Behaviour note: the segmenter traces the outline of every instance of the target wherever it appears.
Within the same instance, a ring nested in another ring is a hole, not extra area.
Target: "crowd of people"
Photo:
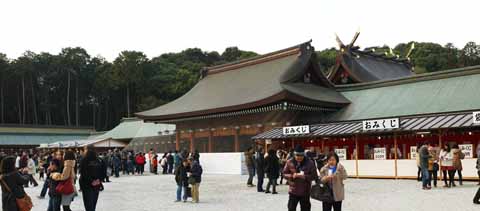
[[[313,182],[327,186],[331,196],[331,200],[322,200],[322,206],[324,211],[328,211],[332,210],[337,211],[341,210],[342,202],[344,199],[344,185],[343,181],[348,177],[345,169],[340,163],[338,155],[333,152],[324,154],[307,151],[300,146],[296,146],[295,149],[288,151],[269,149],[266,154],[263,153],[264,149],[260,147],[257,150],[250,148],[244,153],[249,176],[247,182],[247,187],[255,187],[253,180],[256,174],[257,178],[257,192],[277,194],[276,187],[279,177],[281,185],[285,179],[289,187],[288,211],[295,211],[299,203],[302,211],[307,211],[311,210],[311,205],[310,200]],[[265,191],[263,188],[264,178],[266,174],[268,181]],[[272,186],[272,192],[269,191]]]
[[[40,196],[37,198],[44,199],[48,193],[49,198],[47,211],[71,211],[70,206],[73,200],[78,194],[80,190],[82,193],[84,206],[86,211],[95,211],[99,193],[103,188],[102,182],[106,177],[106,164],[105,160],[101,159],[92,148],[86,148],[80,151],[68,150],[60,150],[53,152],[30,154],[25,152],[8,155],[4,153],[0,153],[1,162],[0,167],[1,175],[0,179],[2,188],[2,209],[5,211],[17,211],[24,207],[32,207],[31,200],[24,189],[31,183],[35,186],[39,186],[34,178],[34,174],[39,173],[39,178],[44,181]],[[77,178],[78,178],[79,189],[76,188]]]
[[[418,169],[417,178],[418,181],[422,181],[422,190],[430,190],[432,187],[432,182],[435,189],[437,187],[438,173],[441,172],[445,188],[449,188],[456,187],[455,176],[458,175],[458,183],[461,187],[463,184],[463,178],[462,174],[463,168],[462,161],[465,157],[465,154],[460,149],[458,144],[449,145],[449,143],[445,143],[439,150],[427,142],[417,147],[418,151],[417,162]],[[480,186],[480,157],[477,157],[476,167],[478,174],[478,185]],[[474,198],[473,202],[476,204],[480,204],[480,188],[479,188]],[[480,144],[476,150],[478,156],[480,153]]]
[[[193,202],[199,203],[199,189],[203,170],[200,164],[200,153],[196,151],[190,153],[185,150],[181,152],[175,151],[166,152],[161,159],[152,149],[147,153],[125,150],[121,151],[116,149],[98,153],[91,147],[79,150],[70,149],[41,152],[30,150],[26,151],[6,153],[0,151],[0,180],[2,188],[2,207],[4,211],[16,211],[21,209],[15,199],[30,198],[24,190],[31,184],[35,187],[39,185],[35,178],[37,174],[39,179],[44,181],[39,199],[44,199],[48,196],[48,211],[71,211],[70,206],[74,198],[81,192],[83,197],[83,204],[86,211],[95,211],[99,194],[104,188],[103,183],[110,182],[111,177],[120,177],[121,173],[125,175],[143,175],[147,164],[151,173],[158,174],[160,164],[162,174],[174,174],[177,187],[177,201],[186,201],[190,196]]]
[[[147,164],[151,173],[155,174],[174,175],[177,189],[175,202],[187,202],[188,198],[192,198],[192,202],[199,203],[199,188],[202,181],[203,168],[200,164],[200,155],[198,151],[169,151],[160,156],[152,149],[147,153],[124,150],[110,150],[97,154],[93,148],[86,148],[82,150],[59,150],[42,153],[25,151],[8,155],[0,152],[0,184],[2,188],[2,210],[15,211],[19,210],[19,205],[16,199],[29,199],[24,189],[31,185],[35,187],[39,185],[35,178],[37,173],[39,179],[44,181],[39,198],[44,199],[48,195],[49,202],[47,211],[71,211],[70,206],[74,198],[81,192],[83,197],[83,204],[86,211],[95,211],[100,191],[104,190],[103,183],[110,182],[110,177],[120,177],[120,171],[124,175],[143,175]],[[345,194],[343,181],[347,178],[346,170],[340,163],[338,155],[333,152],[324,154],[306,150],[299,145],[289,151],[269,149],[266,153],[262,147],[250,148],[244,153],[249,176],[247,182],[247,187],[256,187],[257,192],[269,194],[277,194],[277,185],[282,185],[284,180],[289,187],[288,210],[295,210],[299,204],[302,211],[306,211],[311,209],[310,199],[313,194],[312,186],[321,184],[327,187],[329,200],[322,199],[323,210],[341,210]],[[438,171],[442,171],[444,187],[449,188],[457,186],[453,177],[458,173],[458,184],[463,186],[462,169],[462,160],[465,156],[458,146],[446,144],[439,150],[426,142],[418,147],[417,163],[419,168],[418,180],[422,182],[422,189],[429,190],[433,187],[437,187]],[[480,204],[480,187],[474,198],[474,203]],[[480,158],[477,158],[477,167],[479,179],[478,184],[480,186]],[[255,175],[257,183],[253,184]],[[480,154],[480,148],[476,154]]]
[[[458,145],[456,144],[451,147],[449,144],[444,144],[439,151],[434,147],[427,142],[418,147],[417,165],[419,170],[417,176],[417,180],[422,182],[422,189],[426,190],[430,190],[432,187],[432,181],[433,183],[433,187],[437,188],[438,173],[440,170],[443,176],[444,186],[442,186],[446,188],[457,187],[454,179],[456,174],[458,174],[458,179],[459,185],[463,185],[463,181],[462,170],[463,170],[462,161],[465,157],[465,154],[460,150]],[[480,177],[479,179],[479,186],[480,184]]]

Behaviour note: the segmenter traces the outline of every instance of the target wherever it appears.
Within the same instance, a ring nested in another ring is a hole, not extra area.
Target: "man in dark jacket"
[[[192,201],[195,203],[199,203],[199,188],[201,181],[201,177],[203,173],[203,170],[201,166],[198,161],[197,161],[192,158],[190,158],[189,161],[191,167],[190,171],[190,175],[189,176],[193,179],[189,179],[191,180],[192,190]]]
[[[289,192],[288,211],[295,211],[299,202],[301,207],[301,211],[311,211],[310,195],[311,187],[311,182],[317,178],[317,174],[314,163],[309,159],[305,159],[305,150],[301,146],[297,146],[294,151],[294,158],[287,161],[283,171],[284,175],[288,182],[289,186]]]
[[[264,192],[263,185],[265,173],[265,163],[263,149],[261,148],[259,148],[255,156],[255,162],[257,177],[257,192]]]
[[[185,202],[187,201],[187,197],[188,179],[187,172],[190,171],[189,164],[187,160],[183,160],[181,165],[179,165],[175,171],[175,180],[177,184],[176,201],[174,202],[180,202],[182,199],[182,190],[183,192],[183,201]]]
[[[172,154],[172,150],[171,152],[170,150],[167,156],[168,172],[168,174],[172,174],[173,172],[174,162],[174,158]]]
[[[275,150],[271,149],[270,149],[267,156],[265,160],[265,171],[269,180],[266,189],[265,193],[270,193],[270,186],[272,186],[272,194],[277,194],[276,189],[276,180],[278,179],[280,170],[280,162],[275,152]]]
[[[253,178],[255,175],[255,170],[254,172],[255,167],[255,163],[253,154],[253,150],[252,147],[249,147],[246,152],[244,152],[246,167],[247,165],[248,174],[249,176],[247,182],[247,186],[251,187],[255,186],[253,184]]]
[[[428,161],[431,156],[430,155],[428,149],[429,145],[428,143],[424,143],[419,150],[420,165],[422,172],[422,187],[424,190],[428,190],[432,188],[428,185],[430,182],[428,167]]]

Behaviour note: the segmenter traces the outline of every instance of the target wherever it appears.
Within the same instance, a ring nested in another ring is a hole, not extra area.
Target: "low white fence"
[[[218,174],[241,175],[248,174],[245,163],[245,158],[244,153],[200,153],[200,160],[204,174]],[[353,177],[357,176],[362,177],[388,177],[395,178],[395,160],[358,160],[358,176],[357,173],[357,161],[353,160],[342,160],[341,162],[346,169],[349,176]],[[402,178],[417,177],[417,166],[415,160],[397,160],[397,177]],[[476,159],[462,159],[463,169],[462,173],[464,178],[477,178]],[[145,165],[145,171],[149,172],[149,159],[147,154],[147,165]],[[160,166],[158,171],[161,171]]]

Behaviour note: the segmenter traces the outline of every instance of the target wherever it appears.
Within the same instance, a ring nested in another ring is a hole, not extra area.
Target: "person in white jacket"
[[[31,155],[28,155],[27,169],[29,181],[30,184],[34,185],[34,187],[38,186],[38,184],[34,177],[34,176],[36,172],[36,166],[34,160],[33,160]],[[28,187],[28,185],[25,186]]]
[[[455,185],[454,183],[454,179],[455,169],[453,165],[453,153],[451,152],[451,148],[449,144],[448,143],[443,145],[442,149],[441,149],[439,158],[441,163],[440,164],[441,170],[443,174],[443,179],[445,184],[444,187],[450,187]],[[449,180],[448,184],[447,182],[447,175],[449,179]]]

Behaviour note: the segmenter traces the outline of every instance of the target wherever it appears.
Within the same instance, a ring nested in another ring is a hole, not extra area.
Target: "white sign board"
[[[480,112],[473,112],[473,123],[476,124],[480,124]]]
[[[341,160],[347,160],[347,150],[345,149],[336,149],[334,150],[337,155],[338,155],[340,161]]]
[[[308,134],[310,133],[310,129],[309,125],[303,125],[301,126],[295,126],[287,127],[283,127],[283,135],[293,135],[304,134]]]
[[[266,139],[265,142],[266,140],[266,144],[272,144],[272,140],[270,139]]]
[[[371,120],[367,120],[363,121],[363,129],[364,131],[373,130],[392,129],[399,128],[400,124],[399,118],[393,118],[389,119],[385,119]]]
[[[461,151],[465,154],[465,158],[473,158],[473,144],[460,144],[459,147]]]
[[[386,148],[374,148],[374,160],[386,160]]]
[[[417,147],[415,146],[410,146],[410,159],[412,160],[416,160],[417,154]]]

